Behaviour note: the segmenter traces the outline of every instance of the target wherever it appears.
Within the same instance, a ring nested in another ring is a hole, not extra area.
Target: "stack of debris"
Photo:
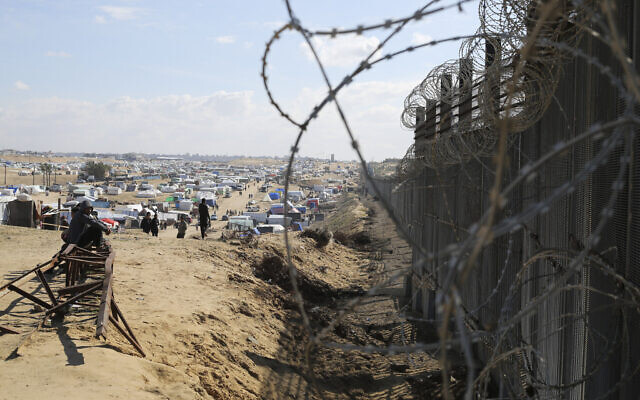
[[[0,298],[12,292],[44,308],[44,318],[55,316],[63,316],[74,304],[97,309],[96,326],[96,337],[106,338],[106,334],[109,324],[116,328],[144,358],[145,353],[124,317],[115,300],[112,284],[113,278],[113,265],[115,254],[110,246],[88,249],[73,245],[69,245],[49,260],[27,271],[0,287]],[[30,293],[20,288],[24,284],[30,280],[35,275],[40,282],[44,293],[48,297],[48,301],[44,300],[35,293]],[[57,267],[61,267],[65,274],[65,282],[64,287],[54,288],[53,282],[47,280],[45,274]],[[19,334],[14,329],[0,325],[0,334]]]

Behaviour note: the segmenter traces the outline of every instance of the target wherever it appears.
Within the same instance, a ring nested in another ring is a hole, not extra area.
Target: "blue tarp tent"
[[[271,200],[276,200],[280,199],[280,195],[279,193],[271,192],[273,193],[269,193],[269,198],[270,196]]]

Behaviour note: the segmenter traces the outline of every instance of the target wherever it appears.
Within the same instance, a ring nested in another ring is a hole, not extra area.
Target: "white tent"
[[[178,204],[178,209],[182,211],[189,211],[192,209],[193,205],[192,201],[188,199],[184,199],[186,200],[180,200]]]
[[[170,185],[168,186],[162,186],[161,189],[160,189],[162,193],[174,193],[178,188],[178,187],[174,185]]]
[[[155,198],[156,196],[156,194],[154,190],[142,190],[144,191],[139,191],[136,195],[136,197],[141,198]]]
[[[262,200],[264,202],[271,202],[271,198],[270,198],[269,194],[266,194]]]

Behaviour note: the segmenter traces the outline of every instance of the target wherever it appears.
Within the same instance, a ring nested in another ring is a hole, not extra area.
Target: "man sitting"
[[[78,210],[73,217],[71,221],[67,237],[69,243],[77,245],[81,247],[86,247],[92,244],[98,247],[101,245],[103,240],[102,235],[103,231],[107,235],[111,234],[111,229],[101,221],[91,215],[93,208],[88,200],[85,200],[78,204]]]

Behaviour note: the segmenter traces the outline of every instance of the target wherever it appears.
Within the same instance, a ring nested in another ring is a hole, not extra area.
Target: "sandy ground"
[[[80,399],[249,399],[316,398],[343,399],[429,399],[438,379],[436,361],[425,354],[391,356],[323,348],[314,351],[311,365],[302,353],[306,338],[286,274],[265,260],[281,260],[286,252],[281,235],[264,235],[252,242],[220,241],[215,233],[201,241],[191,227],[185,239],[175,239],[176,229],[170,228],[156,238],[133,231],[109,237],[116,253],[114,292],[118,302],[148,356],[142,359],[116,331],[109,331],[106,341],[95,339],[95,312],[83,307],[75,308],[62,322],[46,320],[40,329],[34,330],[42,316],[41,310],[11,294],[0,298],[0,325],[15,327],[22,335],[0,335],[0,400],[53,398]],[[323,329],[351,300],[398,268],[405,268],[411,251],[392,234],[388,221],[373,219],[365,227],[374,240],[368,248],[353,249],[334,242],[323,248],[317,248],[314,239],[291,235],[293,262],[300,269],[300,284],[313,330]],[[397,281],[375,296],[366,298],[356,310],[350,310],[325,340],[335,343],[365,345],[407,344],[428,339],[429,332],[399,317],[399,285]],[[60,248],[59,232],[0,226],[0,283],[49,258]],[[248,200],[245,194],[224,200],[219,209],[241,207]],[[38,282],[30,281],[23,289],[36,293]],[[62,274],[52,278],[52,286],[61,285]],[[364,218],[361,205],[355,204],[360,219]]]
[[[286,331],[286,312],[282,307],[284,292],[253,276],[251,265],[259,261],[266,252],[283,251],[281,237],[261,238],[259,248],[244,248],[210,239],[202,241],[190,237],[180,240],[169,237],[153,238],[135,233],[112,238],[116,259],[115,293],[122,309],[148,354],[146,359],[138,357],[133,349],[115,332],[110,332],[106,343],[93,338],[95,327],[87,309],[68,317],[63,326],[47,320],[41,330],[27,337],[8,335],[0,336],[0,376],[1,398],[37,399],[45,395],[55,398],[133,398],[145,399],[244,398],[260,398],[263,378],[271,372],[269,367],[256,364],[255,360],[278,358],[280,332]],[[58,249],[57,232],[0,226],[0,271],[5,278],[46,259]],[[338,286],[351,284],[355,277],[339,267],[346,263],[357,263],[359,255],[339,247],[314,254],[307,253],[315,248],[312,239],[302,239],[297,245],[297,250],[327,268],[310,273],[326,275]],[[15,297],[11,294],[0,300],[0,309],[10,308],[9,314],[0,316],[0,324],[19,327],[21,332],[30,332],[41,314],[33,312],[33,306],[24,300],[15,304]],[[19,242],[37,247],[39,251],[16,254]],[[31,281],[26,288],[35,289],[38,285]]]

